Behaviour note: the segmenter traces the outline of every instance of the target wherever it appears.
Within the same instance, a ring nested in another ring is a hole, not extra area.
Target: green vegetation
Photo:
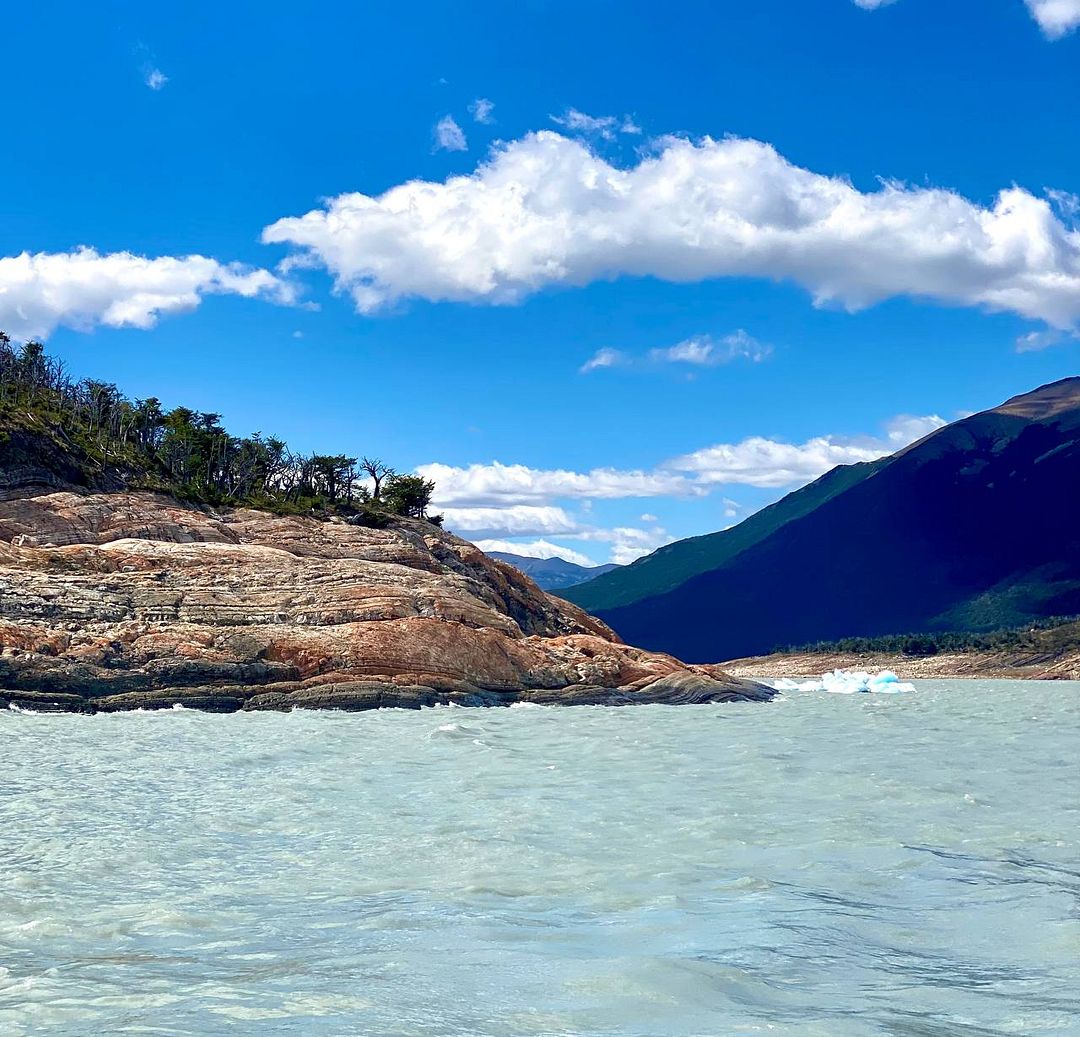
[[[1080,643],[1080,616],[1040,618],[1023,626],[985,632],[951,631],[866,637],[853,637],[798,646],[787,646],[776,648],[774,654],[854,655],[873,654],[903,655],[917,657],[990,651],[1055,651]]]
[[[113,384],[93,380],[71,381],[61,362],[48,356],[39,341],[17,347],[0,331],[0,449],[14,450],[18,441],[31,440],[43,450],[63,456],[88,485],[113,484],[164,491],[190,501],[215,505],[245,505],[283,513],[343,514],[365,524],[384,525],[396,515],[424,518],[438,525],[442,517],[427,515],[435,484],[415,475],[401,474],[377,458],[293,453],[283,440],[259,433],[237,438],[222,427],[220,414],[198,412],[182,406],[165,411],[157,398],[130,400]]]

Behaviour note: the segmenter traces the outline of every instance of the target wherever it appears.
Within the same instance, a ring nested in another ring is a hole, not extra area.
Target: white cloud
[[[675,471],[694,474],[700,485],[728,485],[739,484],[765,488],[778,488],[808,482],[837,466],[875,460],[896,451],[947,424],[938,416],[919,417],[901,416],[888,423],[884,437],[857,437],[819,436],[796,445],[752,436],[735,444],[718,444],[674,459],[666,466]]]
[[[664,533],[660,538],[646,539],[639,539],[628,542],[618,542],[613,545],[610,557],[612,562],[618,565],[628,565],[635,561],[652,553],[661,547],[673,542],[674,538]]]
[[[97,326],[151,328],[160,317],[195,309],[208,294],[233,294],[249,298],[262,297],[285,303],[296,301],[293,287],[267,271],[199,256],[149,258],[126,252],[101,254],[89,247],[66,253],[22,253],[16,256],[0,257],[0,327],[19,338],[46,337],[59,325],[85,331]]]
[[[696,366],[718,366],[739,360],[746,360],[757,363],[767,359],[773,352],[772,346],[759,341],[743,329],[724,336],[700,335],[684,340],[674,346],[651,349],[646,356],[635,356],[617,349],[606,347],[597,351],[578,371],[584,374],[606,368],[636,366],[645,366],[649,364],[686,364]]]
[[[671,363],[683,363],[701,366],[716,366],[743,359],[758,363],[772,355],[772,347],[760,342],[744,330],[740,329],[734,333],[718,338],[708,335],[700,335],[683,341],[672,347],[652,350],[649,355],[655,361]]]
[[[704,496],[722,485],[745,485],[767,488],[778,488],[811,481],[837,465],[875,460],[902,448],[946,424],[940,416],[901,416],[885,424],[884,435],[852,437],[824,435],[796,444],[755,436],[736,443],[716,444],[670,460],[649,471],[603,468],[585,472],[539,469],[496,462],[459,467],[435,463],[419,466],[417,473],[436,483],[435,503],[437,507],[495,509],[526,505],[534,507],[547,505],[555,499],[639,499],[670,496]]]
[[[445,115],[436,125],[433,131],[436,150],[461,151],[466,151],[468,146],[464,132],[451,115]]]
[[[1027,7],[1046,36],[1051,39],[1059,39],[1080,26],[1080,0],[1026,0]]]
[[[1045,330],[1034,331],[1018,336],[1015,343],[1016,351],[1020,353],[1040,351],[1060,343],[1067,337],[1061,332],[1054,329],[1043,329]]]
[[[168,77],[159,69],[155,67],[148,67],[144,69],[144,82],[147,87],[154,91],[159,91],[169,82]]]
[[[581,566],[594,567],[597,563],[586,555],[566,547],[558,545],[542,539],[530,542],[519,542],[497,539],[481,539],[473,542],[479,549],[488,553],[495,552],[508,553],[539,559],[560,558]]]
[[[937,415],[918,416],[914,415],[898,415],[885,424],[886,437],[882,445],[890,447],[894,450],[901,449],[918,441],[948,424],[943,418]],[[887,451],[883,450],[882,457]]]
[[[623,365],[627,360],[626,355],[619,350],[604,347],[599,350],[579,369],[580,373],[589,373],[595,370]]]
[[[875,10],[891,4],[896,0],[854,0],[855,5],[866,10]]]
[[[477,98],[468,107],[469,112],[472,116],[475,122],[482,124],[492,124],[495,120],[493,114],[495,104],[487,98]]]
[[[610,545],[610,561],[623,566],[671,542],[673,538],[662,528],[644,529],[633,527],[617,527],[612,529],[594,528],[584,528],[572,534],[564,534],[562,538],[584,542]],[[481,550],[506,552],[541,558],[560,557],[580,565],[595,566],[597,562],[570,548],[542,539],[525,543],[499,538],[473,540]]]
[[[545,130],[499,146],[474,173],[438,182],[410,181],[375,197],[357,193],[341,195],[303,216],[278,220],[263,231],[264,242],[295,245],[304,259],[327,267],[361,312],[370,313],[404,298],[510,304],[551,286],[577,286],[622,276],[653,277],[680,283],[739,276],[792,280],[808,290],[818,305],[838,304],[855,311],[898,295],[1014,313],[1066,329],[1080,321],[1080,232],[1061,222],[1051,202],[1016,186],[1003,189],[988,208],[950,191],[885,182],[876,191],[862,192],[845,179],[818,174],[789,163],[769,145],[744,139],[662,140],[657,153],[627,170],[613,166],[580,141]]]
[[[506,507],[453,508],[443,509],[446,527],[456,533],[468,537],[484,550],[507,551],[539,557],[560,556],[576,562],[584,556],[568,548],[554,544],[543,538],[551,535],[566,540],[609,545],[611,561],[624,564],[652,551],[672,540],[665,530],[656,526],[654,516],[642,516],[642,521],[649,521],[653,528],[624,527],[604,528],[579,522],[560,507],[511,505]],[[542,538],[525,545],[509,538],[531,537]],[[594,561],[582,562],[578,564],[595,565]]]
[[[523,465],[475,464],[464,468],[432,463],[418,467],[417,473],[436,482],[435,504],[444,514],[447,527],[462,534],[479,533],[497,537],[536,536],[610,545],[610,560],[624,565],[673,540],[650,511],[640,515],[643,527],[620,526],[605,528],[580,521],[555,502],[559,500],[580,500],[580,511],[588,515],[590,500],[706,496],[726,485],[747,485],[762,488],[786,488],[810,482],[835,466],[873,460],[902,449],[945,424],[941,417],[900,415],[887,423],[881,435],[855,437],[819,436],[797,445],[755,436],[733,444],[719,444],[669,460],[650,471],[599,469],[588,472],[534,469]],[[484,550],[508,550],[523,554],[522,545],[505,540],[476,540]],[[747,512],[739,502],[723,496],[720,501],[725,519],[736,520]],[[554,553],[567,557],[565,549],[549,543]]]
[[[617,564],[624,565],[653,552],[660,547],[672,542],[673,538],[663,528],[642,529],[634,527],[617,527],[613,529],[593,529],[579,534],[577,538],[586,541],[611,543],[610,560]]]
[[[695,486],[687,476],[673,471],[631,471],[603,468],[585,472],[534,469],[523,465],[510,465],[495,462],[459,467],[435,463],[418,466],[416,473],[436,483],[435,506],[440,509],[452,507],[491,507],[545,504],[555,498],[612,500],[616,499],[699,495],[704,491]]]
[[[504,507],[453,507],[442,509],[445,525],[456,532],[480,532],[516,536],[533,536],[566,534],[578,531],[582,527],[563,508],[554,506],[511,505]]]
[[[561,126],[571,133],[598,137],[605,140],[613,140],[617,132],[629,134],[640,134],[641,130],[628,115],[620,119],[613,116],[594,117],[570,107],[562,116],[550,116],[551,121]]]

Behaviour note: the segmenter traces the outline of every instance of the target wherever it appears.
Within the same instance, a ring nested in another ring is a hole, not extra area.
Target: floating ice
[[[888,670],[873,674],[863,671],[848,671],[839,669],[826,674],[819,680],[800,682],[787,679],[783,679],[773,682],[773,687],[780,691],[824,692],[834,694],[854,694],[859,693],[892,694],[915,692],[914,684],[900,682],[896,674]]]

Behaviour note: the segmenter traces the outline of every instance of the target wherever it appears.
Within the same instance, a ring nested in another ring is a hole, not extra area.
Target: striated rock
[[[213,511],[150,493],[87,494],[58,492],[0,501],[0,705],[94,712],[179,705],[208,710],[319,708],[343,709],[412,708],[443,703],[485,707],[523,702],[566,704],[690,703],[769,699],[771,690],[707,666],[686,666],[673,658],[623,645],[607,626],[567,602],[548,596],[522,573],[426,522],[402,519],[383,529],[240,509]]]

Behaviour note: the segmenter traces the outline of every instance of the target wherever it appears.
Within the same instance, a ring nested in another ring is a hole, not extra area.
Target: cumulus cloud
[[[745,485],[775,489],[811,481],[838,465],[875,460],[905,447],[946,424],[940,416],[901,416],[888,421],[883,435],[852,437],[824,435],[797,444],[753,436],[736,443],[717,444],[674,458],[650,470],[595,469],[588,472],[540,469],[497,462],[458,467],[435,463],[420,466],[417,473],[436,483],[436,504],[441,508],[500,508],[524,505],[543,506],[556,499],[621,499],[704,496],[721,485]]]
[[[662,528],[643,529],[634,527],[616,527],[611,529],[595,528],[583,528],[563,538],[574,541],[608,545],[610,561],[621,565],[629,563],[672,541],[672,537]],[[497,551],[542,558],[560,557],[580,565],[593,566],[598,563],[574,549],[543,539],[527,542],[521,542],[499,538],[489,538],[474,540],[475,545],[486,552]]]
[[[523,465],[475,464],[464,468],[432,463],[418,467],[417,473],[436,482],[436,506],[443,512],[448,527],[464,535],[478,534],[492,538],[475,541],[484,549],[520,551],[522,545],[501,538],[535,536],[609,545],[611,560],[623,565],[651,552],[673,539],[650,511],[640,514],[641,526],[601,527],[573,515],[556,501],[577,501],[580,514],[589,515],[591,501],[668,497],[704,497],[729,484],[778,489],[807,483],[838,465],[875,460],[903,448],[946,424],[940,417],[900,415],[886,424],[881,435],[855,437],[821,436],[796,444],[756,436],[731,444],[719,444],[671,459],[651,470],[594,469],[588,472],[535,469]],[[735,521],[746,512],[744,506],[727,497],[719,498],[724,518]],[[554,553],[567,557],[565,548],[551,544]],[[489,548],[497,540],[505,546]]]
[[[342,194],[303,216],[282,219],[264,229],[263,241],[294,246],[305,260],[325,266],[364,314],[407,298],[497,304],[515,303],[550,286],[577,286],[622,276],[653,277],[678,283],[737,276],[790,280],[803,286],[819,305],[840,305],[855,311],[898,295],[1014,313],[1067,329],[1080,320],[1080,231],[1062,222],[1052,202],[1015,186],[1002,190],[988,208],[948,190],[887,182],[865,193],[845,179],[822,175],[790,163],[768,144],[746,139],[663,139],[656,153],[625,169],[608,163],[583,142],[546,130],[499,146],[474,173],[440,182],[409,181],[380,195]]]
[[[495,120],[493,114],[495,106],[494,102],[486,98],[477,98],[468,107],[469,112],[473,118],[475,122],[482,124],[492,124]]]
[[[634,527],[616,527],[612,529],[596,529],[582,532],[577,538],[585,541],[610,543],[610,558],[612,562],[622,565],[629,564],[639,558],[651,553],[660,547],[672,542],[673,538],[662,528],[643,529]]]
[[[1080,0],[1026,0],[1027,7],[1046,36],[1051,39],[1058,39],[1071,32],[1080,26]]]
[[[586,557],[573,549],[544,539],[550,536],[574,542],[607,545],[611,560],[623,565],[671,541],[666,531],[656,525],[655,516],[643,515],[642,521],[651,523],[651,528],[623,526],[605,528],[575,519],[561,507],[511,505],[505,507],[449,508],[442,510],[446,527],[456,533],[472,540],[485,551],[504,551],[538,557],[562,557],[580,564],[595,565],[595,561],[580,561]],[[538,541],[522,542],[517,538],[539,537]]]
[[[772,347],[759,341],[744,330],[740,329],[734,333],[718,338],[708,335],[700,335],[683,341],[672,347],[652,350],[649,356],[656,361],[670,363],[682,363],[700,366],[716,366],[742,359],[757,363],[767,359],[772,353]]]
[[[586,472],[535,469],[522,465],[495,463],[458,467],[435,463],[418,466],[417,474],[436,483],[435,505],[441,509],[455,507],[492,507],[545,504],[555,498],[608,500],[665,496],[690,496],[702,493],[688,477],[676,471],[641,471],[600,468]]]
[[[560,558],[578,565],[589,567],[594,567],[597,563],[587,556],[575,550],[541,539],[530,542],[518,542],[499,539],[482,539],[474,541],[476,546],[486,553],[497,552],[514,554],[527,557],[543,559]]]
[[[900,416],[889,423],[884,437],[857,437],[819,436],[796,445],[760,437],[750,437],[736,444],[718,444],[668,461],[669,468],[682,473],[693,473],[700,485],[747,485],[765,488],[779,488],[813,480],[836,466],[876,460],[908,445],[947,423],[937,415],[925,417]]]
[[[613,543],[610,556],[612,562],[618,565],[628,565],[670,543],[674,542],[674,538],[664,533],[657,537],[638,537],[629,541],[618,541]]]
[[[451,507],[442,509],[445,524],[457,532],[484,533],[518,536],[533,536],[566,534],[575,532],[580,529],[580,523],[575,520],[561,507],[552,506],[511,505],[504,507]]]
[[[854,0],[855,5],[863,9],[870,10],[874,10],[892,4],[896,0]]]
[[[0,257],[0,326],[17,338],[46,337],[60,325],[87,331],[96,326],[150,328],[162,317],[194,309],[207,294],[232,294],[248,298],[261,297],[284,303],[296,301],[293,286],[268,271],[236,264],[226,264],[201,255],[149,258],[126,252],[102,254],[89,247],[66,253],[22,253],[16,256]]]
[[[446,115],[438,121],[433,131],[436,150],[459,151],[466,151],[468,146],[466,137],[462,129],[452,116]]]
[[[621,564],[650,552],[671,539],[665,530],[657,526],[655,516],[643,515],[641,521],[650,523],[651,528],[620,526],[606,529],[575,518],[562,508],[557,506],[510,505],[503,507],[471,507],[442,509],[446,527],[454,532],[471,539],[485,550],[502,550],[529,554],[521,548],[530,546],[507,538],[555,536],[565,540],[609,545],[611,559]],[[571,550],[542,539],[531,544],[533,549],[551,550],[537,557],[559,556],[574,560],[567,552]]]
[[[898,415],[885,424],[886,435],[882,445],[898,450],[917,442],[948,424],[943,418],[937,415],[920,416],[912,415]],[[971,415],[964,413],[963,418]]]
[[[168,83],[168,78],[158,67],[148,67],[144,69],[144,82],[147,87],[154,91],[159,91]]]

